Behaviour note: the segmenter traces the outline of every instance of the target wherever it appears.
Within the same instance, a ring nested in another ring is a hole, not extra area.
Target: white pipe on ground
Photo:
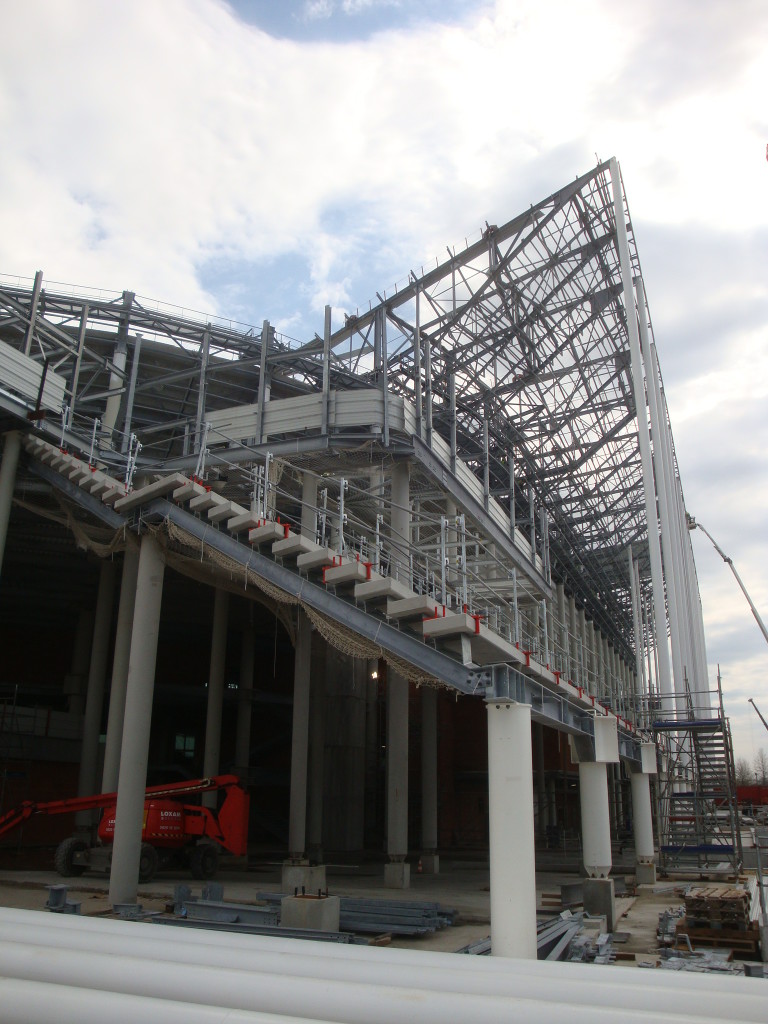
[[[386,963],[334,960],[331,964],[317,956],[298,956],[296,947],[289,953],[260,952],[256,960],[251,951],[186,945],[181,951],[172,943],[176,934],[137,938],[126,943],[121,936],[83,933],[74,922],[69,931],[58,933],[59,943],[71,952],[104,954],[248,972],[252,978],[256,973],[365,984],[389,985],[395,980],[399,986],[427,991],[450,992],[540,1000],[543,990],[551,1003],[621,1008],[644,998],[644,1009],[683,1013],[688,1011],[695,982],[688,986],[683,978],[674,992],[650,990],[634,970],[630,980],[612,973],[596,989],[593,977],[557,977],[554,963],[547,981],[517,973],[489,975],[471,966],[483,963],[475,958],[444,954],[441,967],[419,964],[420,953],[414,950],[417,962],[395,966]],[[45,927],[16,924],[12,931],[0,929],[0,940],[49,947],[54,944]],[[709,992],[706,998],[707,1013],[727,1017],[733,1009],[733,994],[729,992]],[[764,1006],[763,994],[759,993],[739,1004],[741,1012],[760,1015]]]
[[[445,1024],[445,1020],[470,1019],[477,1024],[552,1024],[553,1004],[546,998],[546,986],[542,986],[542,999],[529,999],[436,992],[391,985],[385,986],[290,977],[250,976],[244,972],[92,953],[83,955],[58,948],[1,943],[0,962],[7,977],[131,996],[137,995],[182,1003],[191,998],[206,1005],[334,1022],[338,1024]],[[688,1006],[692,1013],[651,1012],[631,1006],[628,998],[622,1007],[568,1006],[568,1017],[573,1024],[615,1024],[618,1012],[624,1024],[714,1024],[723,1018],[710,1016],[701,999]],[[749,1016],[736,1018],[731,1011],[728,1020],[750,1021]],[[764,1000],[760,1017],[751,1017],[751,1021],[764,1021]]]
[[[524,976],[547,979],[562,976],[570,981],[581,980],[595,986],[595,969],[593,965],[485,957],[459,956],[450,953],[365,946],[301,940],[300,952],[303,963],[309,957],[327,962],[329,974],[336,970],[331,965],[334,960],[387,964],[400,968],[410,966],[446,968],[453,974],[457,972],[487,975]],[[0,935],[11,942],[19,932],[15,926],[38,923],[43,944],[50,942],[52,935],[60,935],[61,944],[66,945],[74,929],[101,936],[116,936],[125,942],[124,951],[130,955],[158,937],[157,929],[163,926],[140,922],[44,913],[12,908],[0,908]],[[250,959],[250,969],[268,952],[286,954],[296,961],[298,940],[278,937],[253,935],[176,927],[166,940],[168,949],[165,959],[186,958],[183,947],[227,950],[232,956],[241,954]],[[697,992],[724,992],[730,990],[735,996],[744,991],[744,984],[755,979],[732,978],[715,975],[681,975],[676,972],[655,972],[652,977],[654,989],[682,990],[689,981]],[[612,966],[611,975],[620,983],[637,984],[636,970]],[[607,979],[601,974],[601,985]],[[649,984],[645,975],[643,985]]]
[[[546,979],[528,977],[514,972],[494,973],[490,976],[482,970],[485,960],[448,954],[432,954],[442,961],[440,968],[423,966],[424,953],[404,951],[410,958],[410,966],[377,963],[379,949],[370,949],[369,963],[300,956],[294,940],[290,954],[260,953],[257,959],[248,950],[190,946],[178,951],[172,939],[187,932],[174,931],[174,936],[139,936],[127,943],[122,936],[80,933],[79,919],[69,917],[71,928],[57,928],[55,940],[45,928],[44,921],[65,920],[27,913],[42,920],[40,926],[16,924],[11,941],[0,944],[0,950],[19,942],[35,944],[45,955],[61,960],[59,950],[63,945],[89,976],[98,967],[99,983],[108,988],[109,969],[122,964],[133,977],[128,990],[142,992],[137,979],[143,978],[142,961],[151,958],[156,983],[164,984],[163,963],[154,964],[165,959],[169,978],[179,966],[195,980],[195,965],[216,982],[222,965],[228,993],[234,975],[261,993],[276,995],[268,975],[281,974],[284,986],[299,985],[309,988],[327,979],[339,986],[353,988],[395,985],[424,995],[434,993],[500,997],[540,1004],[544,998],[552,1013],[560,1006],[599,1007],[621,1012],[627,1006],[642,1007],[644,1012],[687,1015],[691,1006],[699,1006],[708,1016],[729,1018],[737,1005],[741,1020],[764,1020],[764,993],[719,986],[718,992],[702,993],[701,976],[680,978],[673,993],[649,984],[633,971],[617,968],[595,988],[594,968],[583,970],[572,964],[541,964],[549,971]],[[198,996],[218,1004],[218,993],[196,989]],[[131,924],[125,929],[155,932],[157,927]],[[65,976],[90,987],[95,983],[74,974]],[[174,962],[179,954],[185,958],[184,964]],[[741,984],[745,979],[720,979]],[[228,936],[238,942],[247,936]],[[160,992],[171,995],[170,989],[161,987]],[[307,945],[323,945],[302,942],[301,953]],[[312,1012],[318,1012],[317,1004],[312,1002]],[[364,947],[346,947],[350,952]],[[145,994],[157,995],[156,989]]]
[[[321,1024],[318,1021],[203,1005],[196,1002],[181,1002],[65,985],[57,985],[0,976],[0,1018],[4,1024],[49,1024],[54,1020],[59,1024],[134,1024],[141,1022],[148,1024]]]

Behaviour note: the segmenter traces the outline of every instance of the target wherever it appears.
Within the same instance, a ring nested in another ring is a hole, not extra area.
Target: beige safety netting
[[[291,606],[301,606],[312,623],[328,644],[341,653],[356,658],[377,660],[382,659],[396,671],[417,685],[444,686],[439,680],[359,635],[349,628],[307,605],[298,598],[282,590],[259,575],[248,566],[244,566],[214,549],[203,541],[193,537],[182,528],[168,520],[151,529],[156,536],[164,533],[172,544],[184,550],[183,556],[165,545],[169,564],[173,567],[172,558],[182,557],[186,568],[178,570],[191,575],[193,561],[199,566],[213,565],[228,575],[230,583],[240,591],[250,586],[271,598],[274,603],[273,611],[286,628],[293,643],[295,643],[295,626],[292,615],[286,609]],[[217,574],[216,581],[219,586],[221,575]]]
[[[124,550],[131,541],[132,534],[124,527],[115,530],[82,522],[74,516],[70,507],[56,495],[60,512],[19,498],[14,498],[14,504],[42,518],[68,528],[74,536],[77,547],[92,552],[101,558],[107,558]]]

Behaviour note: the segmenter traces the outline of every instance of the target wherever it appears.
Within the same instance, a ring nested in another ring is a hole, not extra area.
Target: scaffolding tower
[[[743,861],[737,806],[733,752],[729,721],[724,714],[720,676],[716,691],[712,691],[712,709],[686,686],[685,705],[663,719],[653,722],[654,735],[661,748],[666,751],[667,768],[660,778],[661,788],[658,806],[661,868],[664,873],[696,872],[700,874],[723,873],[738,875]]]

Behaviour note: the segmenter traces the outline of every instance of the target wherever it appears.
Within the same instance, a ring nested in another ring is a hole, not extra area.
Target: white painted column
[[[252,618],[252,606],[248,610],[249,617],[242,634],[240,668],[238,688],[238,715],[236,735],[235,763],[240,770],[247,771],[250,765],[250,741],[253,706],[254,650],[254,630]]]
[[[295,654],[292,739],[288,850],[290,859],[298,860],[304,857],[306,841],[307,783],[309,737],[310,701],[311,631],[311,623],[306,613],[300,607],[298,614]]]
[[[632,384],[637,414],[638,438],[641,456],[646,514],[657,637],[657,653],[662,694],[666,700],[666,712],[671,711],[671,699],[674,693],[670,667],[666,625],[667,619],[664,582],[659,541],[659,528],[645,393],[645,387],[632,273],[620,176],[617,162],[614,157],[610,162],[616,224],[618,253],[620,260],[630,348]]]
[[[547,817],[547,806],[544,749],[544,724],[538,723],[533,726],[534,732],[534,750],[536,761],[536,788],[538,823],[538,833],[540,837],[544,837],[549,823]]]
[[[409,884],[409,865],[405,863],[408,851],[408,751],[409,717],[408,713],[409,683],[404,677],[388,666],[387,677],[387,742],[386,761],[387,783],[387,851],[389,862],[385,867],[385,884],[394,888],[407,888]]]
[[[145,534],[141,541],[126,698],[109,895],[111,904],[136,902],[143,816],[156,660],[164,571],[165,566],[161,547],[151,534]]]
[[[422,828],[422,867],[425,872],[439,873],[439,862],[437,852],[438,841],[437,758],[438,754],[437,739],[437,690],[430,686],[422,686],[421,691],[421,736]]]
[[[590,878],[608,878],[612,864],[607,767],[605,762],[580,762],[579,769],[583,854],[584,866]]]
[[[107,662],[111,630],[116,567],[112,559],[102,559],[100,566],[100,574],[90,660],[84,719],[78,787],[78,795],[90,795],[97,791],[98,753]],[[79,812],[76,819],[78,827],[88,828],[93,820],[93,811]]]
[[[0,571],[2,566],[16,476],[21,444],[19,431],[12,431],[5,434],[2,463],[0,463]]]
[[[391,574],[403,583],[410,586],[411,582],[409,557],[411,516],[409,502],[409,467],[407,462],[399,462],[393,466],[391,476],[391,515],[390,519],[391,531],[392,561]]]
[[[636,859],[638,863],[650,864],[654,862],[654,845],[650,788],[650,776],[645,773],[632,771],[630,775]]]
[[[221,729],[225,674],[226,648],[228,620],[229,592],[217,587],[215,592],[208,691],[203,773],[205,777],[215,776],[219,770],[220,763]],[[211,808],[217,807],[218,796],[215,791],[202,794],[202,804]]]
[[[113,792],[117,790],[126,699],[126,688],[128,676],[132,629],[139,562],[139,548],[130,540],[124,554],[112,670],[102,782],[102,792]]]
[[[311,641],[310,702],[311,713],[310,724],[309,769],[308,854],[310,858],[318,862],[323,859],[323,819],[325,755],[326,677],[326,666],[328,651],[327,644],[316,631]]]
[[[492,955],[536,960],[537,955],[535,865],[531,725],[531,706],[501,700],[487,701],[488,728],[491,935]]]

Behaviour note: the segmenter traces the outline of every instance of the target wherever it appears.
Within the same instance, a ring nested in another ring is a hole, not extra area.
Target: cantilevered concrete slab
[[[241,508],[240,514],[233,514],[233,518],[227,519],[226,526],[228,531],[235,534],[257,528],[264,523],[264,518],[256,513]],[[240,506],[235,507],[240,508]]]
[[[305,571],[316,571],[326,566],[332,566],[339,559],[339,555],[327,547],[319,547],[315,550],[312,550],[298,556],[297,559],[297,569]]]
[[[426,595],[418,595],[400,599],[387,601],[387,618],[403,621],[419,620],[428,617],[433,617],[439,610],[442,614],[442,606]]]
[[[363,582],[369,579],[370,567],[364,563],[355,560],[343,562],[339,565],[327,567],[324,574],[324,582],[328,585],[339,587],[349,586]]]
[[[204,485],[192,480],[186,480],[184,484],[172,493],[173,500],[180,503],[185,502],[192,498],[205,494],[208,490]]]
[[[206,512],[213,507],[221,505],[228,501],[223,496],[215,492],[203,489],[203,493],[198,494],[189,501],[189,510],[198,513]]]
[[[186,478],[181,474],[175,473],[136,489],[129,494],[114,503],[115,511],[124,512],[155,498],[167,496],[186,482]]]
[[[248,535],[248,539],[251,544],[259,546],[269,543],[273,543],[281,538],[285,538],[286,526],[271,520],[266,521],[262,520],[260,525],[249,531]]]
[[[501,662],[521,662],[525,660],[521,652],[512,644],[481,623],[480,617],[461,612],[448,614],[435,618],[425,619],[422,625],[424,638],[437,639],[448,639],[467,635],[470,639],[472,659],[476,664],[497,664]]]
[[[377,574],[372,574],[372,578],[362,583],[357,584],[354,589],[354,599],[371,604],[383,603],[390,599],[394,600],[411,598],[415,596],[408,586],[390,577],[382,577]]]
[[[208,520],[214,523],[239,518],[250,513],[238,503],[228,500],[208,510]],[[229,528],[228,522],[226,527]]]
[[[297,534],[290,532],[288,536],[274,543],[272,547],[272,552],[274,556],[283,559],[296,559],[303,554],[323,550],[316,542],[301,534]]]

